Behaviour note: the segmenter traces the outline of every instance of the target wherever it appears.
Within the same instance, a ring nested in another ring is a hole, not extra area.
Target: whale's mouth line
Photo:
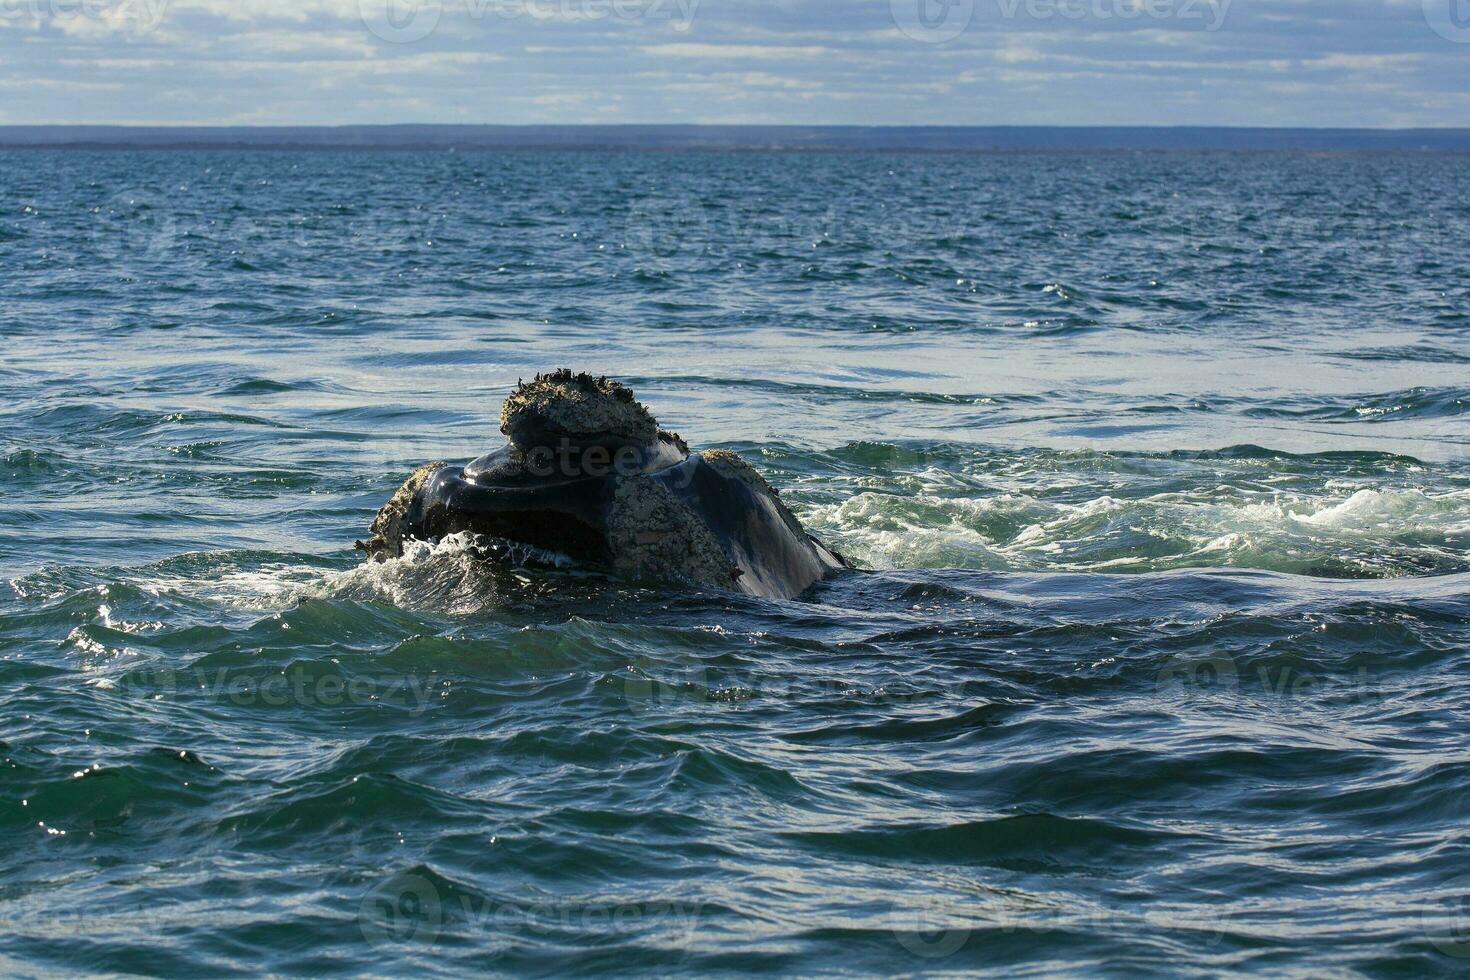
[[[608,559],[602,536],[595,528],[571,515],[553,510],[509,510],[493,514],[477,514],[465,521],[462,530],[563,555],[577,562],[592,563],[605,563]]]
[[[604,534],[599,530],[601,501],[613,492],[608,478],[587,477],[551,482],[520,478],[476,481],[463,469],[444,467],[431,474],[407,509],[406,519],[414,536],[431,542],[462,531],[499,538],[562,554],[580,562],[607,563],[610,558]]]

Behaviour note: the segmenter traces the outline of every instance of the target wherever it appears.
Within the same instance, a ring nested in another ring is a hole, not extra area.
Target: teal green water
[[[1456,975],[1469,963],[1470,477],[1469,160],[1402,156],[38,152],[0,155],[0,830],[0,970],[8,974],[671,974]],[[465,461],[498,444],[497,407],[517,378],[564,365],[619,377],[696,447],[732,446],[757,463],[811,528],[866,567],[790,603],[648,588],[541,561],[486,569],[453,540],[365,569],[350,545],[410,469],[429,460]]]

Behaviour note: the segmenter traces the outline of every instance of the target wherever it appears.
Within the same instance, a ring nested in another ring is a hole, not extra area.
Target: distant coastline
[[[998,152],[1072,151],[1317,152],[1389,152],[1470,153],[1470,129],[1352,129],[1193,127],[1078,127],[1010,126],[964,127],[645,125],[528,126],[399,124],[328,127],[244,127],[0,126],[0,149],[245,149],[304,150],[564,150],[711,151],[728,150]]]

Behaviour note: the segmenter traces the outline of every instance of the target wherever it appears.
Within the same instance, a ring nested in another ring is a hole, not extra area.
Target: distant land
[[[958,127],[646,125],[525,126],[400,124],[329,127],[240,127],[0,126],[0,148],[243,148],[295,150],[461,150],[508,149],[741,150],[900,150],[946,152],[1102,151],[1377,152],[1470,153],[1470,129],[1355,129],[1182,127],[1056,127],[1034,126]]]

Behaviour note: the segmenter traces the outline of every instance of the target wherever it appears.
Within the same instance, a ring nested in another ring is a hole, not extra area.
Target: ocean
[[[1470,156],[1385,153],[381,152],[201,150],[0,151],[0,830],[0,972],[19,976],[94,971],[162,976],[426,974],[783,974],[1435,976],[1470,969],[1470,426]],[[465,461],[499,445],[498,406],[518,379],[564,366],[620,379],[695,448],[730,447],[753,461],[813,531],[863,566],[789,603],[623,582],[552,562],[486,569],[456,539],[365,568],[351,546],[409,471],[428,460]]]

